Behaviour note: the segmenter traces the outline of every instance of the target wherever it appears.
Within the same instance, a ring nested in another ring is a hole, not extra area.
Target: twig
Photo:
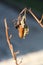
[[[27,9],[30,14],[32,15],[42,28],[43,28],[43,24],[41,23],[43,18],[43,14],[41,20],[38,19],[32,11],[31,9]]]
[[[8,31],[8,26],[6,20],[6,18],[4,18],[5,30],[7,42],[9,46],[9,48],[11,52],[13,59],[14,57],[15,63],[17,65],[18,65],[16,55],[16,51],[15,53],[12,45],[10,41],[11,36],[11,34],[9,38]]]

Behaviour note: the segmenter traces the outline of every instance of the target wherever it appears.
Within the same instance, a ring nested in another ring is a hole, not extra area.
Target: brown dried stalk
[[[18,65],[16,55],[16,51],[15,53],[12,45],[10,41],[10,39],[12,35],[11,34],[9,38],[8,31],[8,26],[6,20],[6,18],[4,18],[5,30],[7,42],[9,46],[9,48],[11,52],[13,59],[14,57],[15,63],[17,65]]]
[[[25,15],[27,11],[30,13],[39,24],[43,29],[43,20],[42,22],[43,18],[43,13],[41,18],[40,21],[32,11],[30,7],[30,9],[25,8],[20,12],[19,16],[24,12]]]
[[[41,20],[38,19],[32,11],[30,7],[29,11],[27,8],[28,11],[34,18],[39,24],[43,29],[43,24],[40,22],[43,22],[42,19],[43,21],[43,14],[42,14]]]

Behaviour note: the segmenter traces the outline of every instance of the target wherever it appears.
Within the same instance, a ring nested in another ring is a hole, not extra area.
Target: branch
[[[32,12],[32,10],[30,9],[28,11],[31,14],[43,29],[43,24],[42,23],[43,23],[42,19],[43,19],[43,14],[41,20],[40,20],[35,16],[35,14]],[[41,22],[42,22],[42,23]]]
[[[16,55],[16,51],[15,53],[12,45],[10,41],[11,36],[11,34],[9,38],[8,31],[8,26],[6,20],[6,18],[4,18],[5,30],[7,42],[9,46],[9,48],[11,52],[13,58],[14,58],[16,65],[18,65]]]
[[[27,8],[24,8],[20,13],[19,15],[24,14],[22,13],[27,11]]]

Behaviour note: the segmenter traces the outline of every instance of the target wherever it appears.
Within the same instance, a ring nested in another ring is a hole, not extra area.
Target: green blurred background
[[[43,13],[43,0],[4,0],[2,1],[9,5],[14,7],[15,6],[16,6],[21,9],[26,8],[24,7],[31,8],[35,11],[37,11],[41,13]]]

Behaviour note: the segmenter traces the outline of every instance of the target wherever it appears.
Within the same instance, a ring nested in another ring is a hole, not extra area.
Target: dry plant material
[[[30,9],[25,8],[20,12],[19,16],[20,15],[24,12],[24,14],[28,11],[34,18],[39,24],[43,29],[43,13],[41,18],[40,21],[32,11],[30,7]]]
[[[28,11],[34,18],[39,24],[43,29],[43,13],[41,19],[39,20],[32,11],[31,8],[26,10],[28,10]]]
[[[17,62],[16,54],[18,53],[14,52],[13,46],[12,45],[10,41],[10,40],[12,36],[11,34],[9,37],[8,30],[8,26],[6,20],[6,18],[4,18],[5,30],[7,42],[9,46],[9,48],[11,52],[13,59],[14,57],[15,63],[17,65],[19,65],[21,62],[21,60],[19,64]],[[43,20],[42,22],[43,18],[43,14],[40,20],[38,19],[32,11],[33,10],[25,8],[20,12],[19,17],[24,11],[25,16],[27,11],[34,17],[34,18],[39,24],[43,29]]]
[[[10,39],[12,36],[11,34],[9,37],[8,32],[8,26],[6,20],[6,18],[4,18],[5,30],[7,42],[10,50],[13,58],[14,58],[15,62],[16,65],[18,65],[16,55],[16,51],[15,53],[12,45],[10,41]]]

